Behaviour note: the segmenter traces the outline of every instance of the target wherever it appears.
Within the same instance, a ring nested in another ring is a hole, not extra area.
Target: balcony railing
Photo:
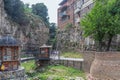
[[[80,22],[80,18],[77,18],[75,22],[78,23]]]
[[[80,12],[80,10],[82,9],[79,8],[75,9],[74,13],[76,14],[76,13]]]
[[[86,4],[85,2],[81,8],[81,10],[90,5],[91,4],[95,3],[94,2],[93,0],[90,0],[86,2]]]
[[[61,12],[65,11],[66,9],[67,11],[68,5],[67,4],[61,7]]]
[[[65,11],[63,12],[62,12],[58,15],[61,17],[65,16],[66,14],[67,16],[67,12]]]

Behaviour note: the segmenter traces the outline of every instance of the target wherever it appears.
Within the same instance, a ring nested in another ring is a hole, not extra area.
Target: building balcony
[[[59,17],[62,17],[67,15],[67,12],[65,10],[63,13],[62,11],[59,15]]]
[[[81,10],[93,3],[95,2],[92,0],[87,1],[86,4],[85,2],[81,8]]]
[[[76,13],[80,12],[81,9],[78,7],[79,8],[75,9],[74,14],[78,14]]]
[[[61,7],[61,12],[66,11],[68,7],[68,5],[65,5]]]
[[[66,3],[67,1],[68,0],[63,0],[63,1],[58,4],[61,5],[62,5]]]
[[[78,23],[80,22],[80,18],[77,18],[75,22]]]

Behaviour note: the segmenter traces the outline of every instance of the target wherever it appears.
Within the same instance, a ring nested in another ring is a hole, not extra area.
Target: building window
[[[70,15],[68,15],[68,19],[70,19]]]
[[[84,3],[88,2],[90,0],[84,0]]]
[[[5,48],[5,52],[3,57],[3,61],[11,61],[12,59],[11,60],[12,57],[11,48]]]
[[[70,19],[70,15],[65,15],[67,16],[63,16],[61,19],[62,22],[66,21]]]
[[[14,57],[13,55],[14,60],[18,60],[18,52],[16,47],[14,50]]]

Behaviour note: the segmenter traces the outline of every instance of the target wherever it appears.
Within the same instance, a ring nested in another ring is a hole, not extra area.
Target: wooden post
[[[82,61],[80,61],[80,70],[82,70]]]
[[[65,67],[65,60],[63,60],[63,63]]]
[[[64,65],[64,60],[60,60],[62,61],[62,65]]]
[[[73,61],[73,68],[75,65],[75,61]]]
[[[67,68],[68,66],[68,59],[67,61]]]

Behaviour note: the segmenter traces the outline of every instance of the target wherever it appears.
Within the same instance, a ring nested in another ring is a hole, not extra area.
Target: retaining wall
[[[1,70],[0,75],[0,80],[27,80],[26,76],[25,75],[25,71],[23,67],[19,68],[18,70],[10,71],[4,71],[2,72]]]
[[[83,59],[80,60],[82,61],[76,60],[61,60],[63,59],[57,60],[53,60],[53,59],[49,62],[52,64],[60,64],[68,67],[72,67],[80,70],[83,70]]]
[[[83,70],[88,73],[90,73],[90,69],[93,62],[95,58],[95,51],[83,51],[85,52],[81,52],[83,56],[84,61],[83,64]]]

